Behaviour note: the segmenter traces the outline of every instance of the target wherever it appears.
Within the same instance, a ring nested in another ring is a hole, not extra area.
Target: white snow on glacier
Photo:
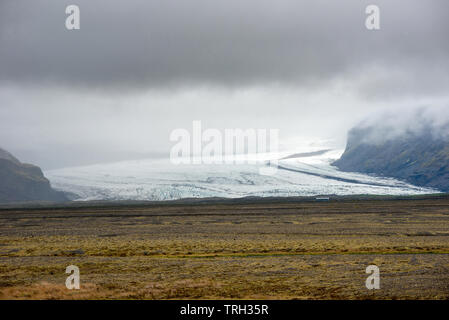
[[[257,155],[258,164],[186,164],[174,165],[167,159],[151,159],[127,161],[51,170],[45,172],[53,187],[76,195],[78,200],[165,200],[187,198],[220,197],[233,198],[251,196],[298,196],[363,194],[386,195],[403,195],[435,193],[435,190],[417,187],[391,178],[376,177],[363,174],[342,172],[329,164],[341,155],[342,150],[333,150],[317,155],[299,154],[294,157],[277,161],[279,165],[277,172],[270,176],[260,174],[259,169],[276,159],[283,159],[291,153]]]

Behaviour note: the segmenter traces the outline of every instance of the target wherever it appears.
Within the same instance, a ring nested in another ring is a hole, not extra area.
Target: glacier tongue
[[[251,196],[259,196],[263,197],[276,196],[350,195],[352,194],[405,195],[429,193],[435,193],[435,190],[416,187],[394,179],[374,177],[362,174],[342,172],[329,164],[342,152],[330,151],[320,155],[285,159],[279,161],[279,168],[276,174],[271,176],[261,175],[258,170],[262,164],[188,164],[174,165],[167,159],[155,159],[137,160],[51,170],[45,172],[53,187],[76,195],[79,200],[169,200],[185,198],[223,197],[232,198]],[[281,154],[278,159],[284,158],[286,154]]]

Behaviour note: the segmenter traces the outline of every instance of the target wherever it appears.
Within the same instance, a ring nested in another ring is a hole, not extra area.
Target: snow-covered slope
[[[79,200],[162,200],[196,197],[227,197],[232,198],[250,196],[310,196],[314,195],[387,194],[395,195],[429,193],[435,192],[434,190],[416,187],[394,179],[374,177],[362,174],[342,172],[329,164],[341,155],[340,151],[328,151],[316,156],[299,157],[280,160],[277,172],[273,176],[260,175],[259,170],[264,164],[206,164],[174,165],[169,160],[153,159],[128,161],[52,170],[45,173],[55,188],[76,194]],[[282,159],[288,154],[282,154],[265,156],[265,160]]]

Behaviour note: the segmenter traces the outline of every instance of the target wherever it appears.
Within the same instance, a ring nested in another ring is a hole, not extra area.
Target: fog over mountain
[[[449,105],[445,105],[435,106],[427,106],[404,108],[398,108],[380,113],[374,113],[364,119],[356,125],[356,129],[365,131],[362,142],[368,144],[374,145],[398,138],[403,138],[409,136],[414,136],[425,135],[437,140],[449,140]]]
[[[341,158],[332,164],[344,171],[365,173],[397,178],[417,186],[437,189],[445,192],[449,192],[449,123],[443,109],[435,109],[416,109],[414,114],[409,114],[402,117],[401,113],[390,114],[378,118],[365,121],[349,131],[346,148]]]
[[[348,130],[364,119],[395,110],[393,119],[416,121],[416,107],[437,111],[429,111],[428,121],[435,121],[435,128],[446,117],[449,100],[449,43],[446,38],[449,27],[449,4],[446,0],[410,1],[389,0],[297,1],[290,0],[214,1],[153,1],[133,0],[121,2],[76,0],[81,12],[81,29],[69,31],[65,28],[65,9],[72,1],[33,0],[6,0],[0,3],[0,145],[21,159],[49,169],[121,160],[168,156],[171,145],[169,135],[176,127],[191,130],[192,120],[201,120],[204,128],[279,128],[282,146],[317,139],[332,139],[335,147],[344,147]],[[378,4],[381,15],[381,30],[370,31],[365,28],[365,9],[368,4]],[[420,123],[412,122],[411,127],[419,127]]]

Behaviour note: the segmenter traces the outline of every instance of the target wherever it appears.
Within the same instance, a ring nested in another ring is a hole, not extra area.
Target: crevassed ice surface
[[[175,165],[168,159],[152,159],[127,161],[51,170],[45,172],[53,187],[76,195],[78,200],[166,200],[186,198],[219,197],[233,198],[251,196],[298,196],[363,194],[384,195],[405,195],[431,193],[438,191],[430,189],[417,187],[394,179],[377,177],[362,174],[342,172],[329,164],[341,155],[342,149],[313,156],[300,156],[281,160],[292,153],[267,154],[250,156],[228,157],[228,161],[240,159],[243,164],[218,164],[183,164]],[[278,159],[278,168],[274,175],[262,175],[259,169],[265,166],[274,164]],[[258,161],[252,164],[247,163],[249,159]]]

